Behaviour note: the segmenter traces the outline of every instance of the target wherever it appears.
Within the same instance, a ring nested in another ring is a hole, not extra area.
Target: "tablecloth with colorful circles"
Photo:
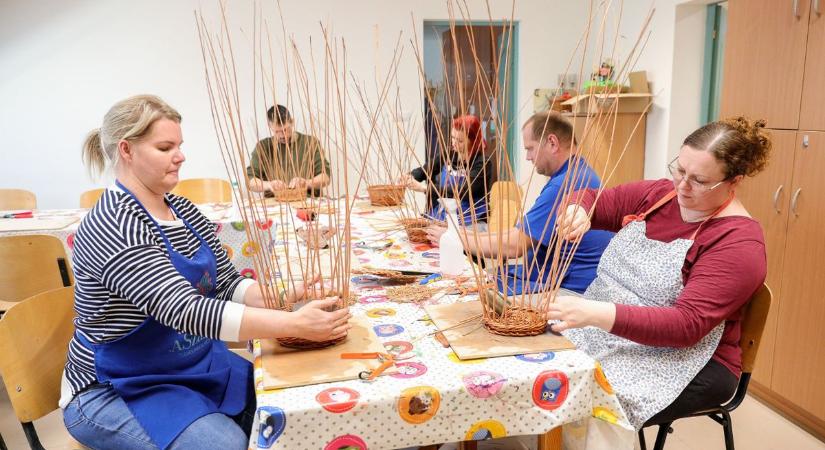
[[[563,424],[594,418],[615,424],[627,432],[632,431],[620,406],[601,370],[593,359],[578,351],[561,351],[463,361],[449,348],[444,347],[430,334],[436,330],[421,304],[391,302],[386,295],[386,288],[373,276],[355,275],[351,285],[359,295],[358,303],[351,308],[353,315],[365,317],[389,353],[396,355],[395,373],[382,376],[371,382],[355,380],[264,391],[259,342],[255,343],[255,375],[258,405],[257,421],[249,447],[263,449],[387,449],[465,440],[479,440],[518,435],[541,434]],[[404,261],[411,267],[437,261],[437,249],[413,247],[401,236],[395,239],[390,249],[365,251],[363,259],[381,265],[390,261]],[[368,223],[353,216],[354,234],[370,235]],[[434,301],[438,303],[471,300],[448,294]],[[386,257],[389,250],[405,256],[395,259]],[[436,256],[421,256],[426,252]]]

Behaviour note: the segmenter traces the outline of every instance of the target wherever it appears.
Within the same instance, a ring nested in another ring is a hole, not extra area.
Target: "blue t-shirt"
[[[529,246],[527,255],[523,258],[523,264],[509,266],[507,280],[507,295],[517,295],[523,292],[538,292],[547,290],[552,286],[545,286],[551,271],[552,248],[549,248],[555,225],[556,216],[555,212],[561,199],[556,198],[560,196],[569,165],[569,160],[550,178],[542,190],[534,205],[516,226],[534,241],[535,251]],[[601,256],[614,233],[605,231],[595,230],[586,233],[576,251],[560,286],[579,293],[583,293],[596,276],[596,270]],[[574,182],[577,189],[600,187],[600,180],[594,171],[582,160],[578,161],[579,168],[574,172],[578,178]],[[571,250],[573,243],[561,241],[563,246],[561,250],[561,259]],[[505,293],[503,280],[499,279],[499,289]],[[523,285],[525,281],[528,285],[527,290]]]

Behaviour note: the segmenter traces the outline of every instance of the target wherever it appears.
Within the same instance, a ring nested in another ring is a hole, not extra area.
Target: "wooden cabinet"
[[[798,129],[808,30],[809,0],[733,0],[728,3],[728,19],[723,68],[720,117],[735,115],[765,118],[769,127],[779,129]],[[794,13],[794,4],[798,7]]]
[[[646,130],[646,115],[639,113],[618,113],[614,115],[609,114],[595,115],[589,122],[586,115],[567,115],[574,127],[574,133],[580,141],[582,136],[586,137],[579,144],[583,150],[583,155],[601,179],[605,187],[611,187],[628,182],[642,180],[644,176],[645,140]]]
[[[822,346],[825,341],[825,278],[822,274],[822,256],[825,251],[825,144],[825,0],[729,0],[727,39],[725,48],[721,116],[744,115],[754,118],[765,118],[772,132],[774,147],[767,169],[756,177],[743,183],[737,194],[753,216],[761,222],[765,233],[768,258],[768,282],[774,296],[750,391],[802,426],[825,440],[825,356]]]
[[[754,372],[753,379],[766,386],[770,386],[773,367],[773,358],[776,335],[778,313],[782,299],[782,275],[786,237],[792,173],[794,161],[794,149],[796,141],[796,132],[787,130],[771,130],[773,147],[771,159],[766,169],[754,178],[744,180],[737,191],[737,196],[755,219],[759,221],[764,231],[768,261],[767,282],[771,289],[774,297],[767,321]]]
[[[804,84],[802,93],[800,121],[799,128],[806,130],[825,130],[825,1],[820,0],[818,13],[815,8],[811,9],[809,23],[804,78]],[[817,1],[812,4],[817,6]]]
[[[825,302],[822,297],[825,292],[825,277],[822,273],[822,257],[825,253],[825,179],[822,173],[825,163],[825,133],[799,131],[797,138],[788,214],[787,237],[785,248],[785,262],[782,272],[782,302],[779,310],[774,361],[772,390],[818,418],[825,420],[825,387],[822,382],[825,371],[825,353],[822,348],[825,341]]]

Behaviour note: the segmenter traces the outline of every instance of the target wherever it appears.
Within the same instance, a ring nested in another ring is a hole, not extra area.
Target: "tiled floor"
[[[748,398],[739,409],[734,412],[733,416],[736,447],[743,450],[825,450],[825,443],[816,439],[754,399]],[[724,449],[724,442],[721,427],[709,418],[694,418],[678,421],[674,427],[675,431],[668,439],[666,449],[671,450],[709,450]],[[10,405],[5,389],[0,388],[0,431],[10,450],[24,450],[28,448],[24,435]],[[49,450],[66,449],[68,434],[63,426],[60,412],[56,411],[34,423],[43,444]],[[649,449],[655,440],[656,429],[649,429],[646,433]]]

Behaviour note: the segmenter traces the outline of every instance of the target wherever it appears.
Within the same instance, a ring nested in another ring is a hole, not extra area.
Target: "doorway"
[[[498,152],[505,152],[510,168],[499,162],[498,179],[510,179],[511,173],[516,173],[516,139],[519,128],[516,123],[516,110],[518,42],[518,22],[472,22],[452,23],[445,21],[424,21],[423,61],[427,90],[432,103],[425,97],[425,109],[431,118],[427,133],[427,157],[440,154],[440,148],[432,146],[449,144],[449,127],[453,118],[468,114],[479,116],[487,143],[487,155],[497,162],[502,161]],[[438,133],[448,139],[436,139]]]

